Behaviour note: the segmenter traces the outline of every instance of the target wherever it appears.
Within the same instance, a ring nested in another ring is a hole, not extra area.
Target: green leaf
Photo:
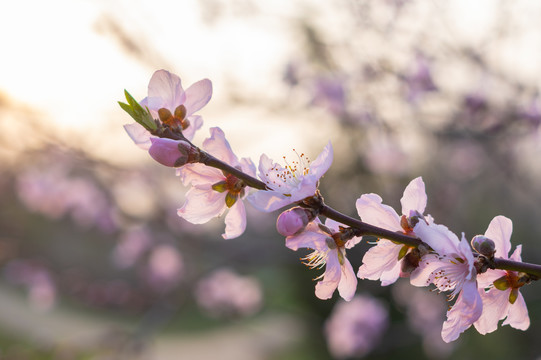
[[[148,108],[144,108],[124,89],[125,96],[128,103],[118,102],[122,109],[128,113],[135,121],[150,131],[156,130],[157,126],[152,117]]]

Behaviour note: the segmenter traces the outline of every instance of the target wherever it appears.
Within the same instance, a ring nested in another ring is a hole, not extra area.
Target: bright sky
[[[275,150],[280,142],[291,144],[288,148],[308,146],[299,134],[303,132],[310,114],[296,114],[286,117],[279,110],[271,115],[255,106],[230,108],[231,84],[257,99],[259,95],[271,100],[283,90],[281,75],[284,63],[291,58],[299,44],[291,40],[291,29],[285,20],[310,8],[307,0],[254,1],[262,17],[243,16],[241,8],[224,6],[224,2],[207,0],[208,4],[225,7],[226,16],[212,22],[212,11],[205,13],[210,21],[204,22],[200,10],[201,1],[133,0],[108,1],[62,0],[39,1],[22,0],[9,2],[0,12],[0,31],[2,54],[0,61],[0,90],[19,103],[28,104],[43,113],[43,119],[84,141],[99,143],[103,153],[113,149],[111,140],[103,141],[103,134],[114,134],[115,144],[123,147],[131,145],[129,139],[122,135],[121,125],[129,120],[115,102],[122,99],[122,91],[126,88],[137,98],[145,97],[149,78],[154,70],[165,67],[181,76],[185,86],[207,76],[214,84],[214,100],[204,109],[205,127],[220,126],[225,130],[235,149],[246,151],[252,147],[275,156],[284,152]],[[491,0],[473,2],[460,0],[444,8],[448,19],[456,19],[443,26],[453,35],[475,38],[489,28],[496,17]],[[538,70],[541,62],[541,45],[540,32],[531,32],[501,52],[501,61],[528,75]],[[340,16],[333,16],[332,0],[318,4],[317,19],[328,24],[328,36],[340,38]],[[111,27],[116,22],[144,53],[144,62],[119,49],[119,39],[112,36]],[[513,11],[526,11],[528,2],[518,1]],[[321,136],[315,140],[323,147],[328,140]],[[527,10],[525,16],[534,17],[536,13]],[[258,138],[257,132],[268,134]],[[202,137],[209,133],[204,129]]]

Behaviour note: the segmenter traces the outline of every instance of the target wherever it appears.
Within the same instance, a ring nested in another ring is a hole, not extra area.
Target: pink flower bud
[[[148,151],[152,158],[161,164],[170,167],[179,167],[189,162],[189,156],[191,151],[192,145],[185,141],[179,140],[181,141],[164,138],[156,138],[152,137],[150,140],[152,144]]]
[[[284,236],[290,236],[298,234],[304,230],[308,223],[314,219],[312,212],[308,209],[303,208],[299,207],[295,207],[281,213],[277,220],[277,231]]]

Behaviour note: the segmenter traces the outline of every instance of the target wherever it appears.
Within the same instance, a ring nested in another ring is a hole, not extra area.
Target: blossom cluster
[[[336,289],[343,300],[350,301],[355,297],[358,279],[376,280],[386,287],[401,278],[408,278],[411,285],[418,287],[433,286],[438,292],[446,292],[449,301],[455,301],[447,312],[447,319],[443,324],[441,334],[445,342],[455,341],[472,324],[482,335],[496,330],[500,320],[514,328],[524,330],[529,327],[528,312],[520,288],[534,278],[518,271],[497,269],[493,264],[494,258],[521,262],[521,245],[510,256],[512,221],[504,216],[495,216],[484,234],[474,237],[470,244],[463,232],[460,237],[425,213],[428,201],[423,180],[420,176],[409,183],[401,199],[401,214],[385,204],[380,196],[372,193],[362,195],[355,201],[359,220],[347,221],[329,214],[318,189],[319,181],[333,162],[333,149],[330,141],[313,162],[303,153],[295,152],[296,160],[279,164],[264,154],[260,156],[257,170],[251,159],[236,157],[221,128],[210,128],[210,137],[204,140],[201,149],[191,143],[195,133],[203,124],[202,116],[195,114],[208,103],[212,95],[212,86],[209,80],[201,80],[184,91],[179,77],[164,70],[159,70],[151,78],[147,97],[137,104],[127,94],[128,104],[120,104],[137,122],[124,127],[136,144],[149,152],[152,158],[163,165],[177,168],[176,173],[184,185],[189,187],[184,203],[178,210],[178,215],[191,223],[200,224],[225,214],[225,230],[222,236],[227,240],[240,236],[246,230],[246,200],[258,211],[270,212],[294,205],[281,213],[277,220],[277,231],[285,237],[285,246],[295,251],[302,248],[311,250],[302,260],[309,268],[325,269],[316,279],[315,294],[319,299],[331,299]],[[367,224],[380,230],[376,243],[363,255],[362,264],[356,272],[347,256],[347,251],[361,242],[362,236],[369,234],[354,224]],[[419,242],[400,242],[399,235]]]

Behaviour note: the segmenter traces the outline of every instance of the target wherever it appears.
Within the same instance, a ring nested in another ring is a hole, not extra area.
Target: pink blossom
[[[164,70],[158,70],[153,75],[148,86],[148,96],[139,103],[144,107],[148,107],[153,118],[163,120],[161,121],[173,127],[177,126],[180,127],[185,138],[189,140],[193,139],[195,131],[201,128],[203,121],[201,116],[194,114],[199,110],[205,106],[210,100],[212,95],[212,83],[207,78],[192,84],[185,92],[181,84],[181,79],[176,75]],[[123,126],[128,134],[137,145],[146,150],[151,146],[150,138],[153,137],[143,126],[137,123],[133,123]],[[163,116],[167,114],[171,116]]]
[[[184,274],[184,262],[180,253],[175,247],[167,244],[162,244],[155,247],[150,253],[145,274],[144,274],[147,281],[152,288],[158,291],[162,292],[170,290],[176,286]]]
[[[5,274],[8,280],[13,283],[25,286],[28,292],[28,299],[32,306],[41,311],[47,311],[52,309],[56,302],[57,295],[56,286],[51,272],[41,265],[37,263],[27,260],[17,259],[6,264],[5,269]]]
[[[426,286],[432,283],[441,291],[451,291],[449,301],[458,296],[456,302],[447,313],[447,320],[443,323],[442,334],[442,339],[446,342],[454,341],[480,317],[482,309],[482,301],[477,290],[476,273],[472,251],[463,234],[461,240],[444,226],[420,221],[414,228],[415,234],[435,251],[422,257],[418,268],[412,272],[410,281],[413,286]]]
[[[317,189],[319,180],[329,168],[333,160],[333,149],[330,141],[314,162],[310,162],[303,153],[298,156],[298,160],[291,163],[287,163],[283,166],[275,163],[264,154],[260,157],[259,168],[259,177],[267,186],[271,190],[265,191],[263,190],[255,192],[248,197],[249,200],[259,211],[270,212],[290,204],[297,202],[314,195]]]
[[[263,297],[261,286],[255,277],[241,276],[229,269],[224,268],[215,271],[198,283],[195,292],[195,297],[198,305],[212,316],[218,317],[237,316],[235,315],[248,316],[254,314],[262,307]]]
[[[120,238],[112,253],[112,259],[114,264],[118,267],[122,269],[128,268],[134,265],[138,260],[148,249],[152,244],[152,237],[148,228],[144,227],[135,227],[127,230]]]
[[[300,248],[307,248],[315,250],[303,259],[306,265],[312,268],[320,268],[325,266],[325,273],[316,278],[317,282],[315,289],[316,296],[321,299],[329,299],[337,288],[341,297],[348,301],[354,296],[356,288],[357,282],[354,271],[349,261],[346,257],[345,249],[351,247],[360,241],[361,237],[355,237],[347,241],[340,239],[339,223],[331,219],[327,219],[324,227],[317,219],[307,225],[304,231],[297,235],[288,236],[286,239],[286,246],[291,249],[296,251]]]
[[[404,79],[408,89],[406,98],[409,102],[416,103],[425,93],[437,91],[438,89],[433,80],[430,67],[430,64],[427,58],[421,53],[417,53],[415,63],[410,73]]]
[[[386,306],[378,299],[365,295],[357,295],[349,302],[342,301],[337,303],[325,325],[325,333],[329,350],[334,358],[359,358],[370,352],[377,344],[380,340],[389,323],[389,315]]]
[[[389,230],[404,233],[412,233],[411,225],[408,225],[408,217],[415,216],[420,216],[425,211],[427,200],[424,182],[420,176],[410,182],[404,191],[401,201],[402,207],[402,218],[398,215],[394,209],[387,205],[382,204],[382,200],[380,196],[376,194],[364,194],[357,200],[356,205],[358,213],[362,220],[367,223]],[[363,264],[359,269],[357,276],[362,279],[380,280],[383,286],[389,285],[395,282],[401,274],[401,260],[405,253],[400,253],[404,250],[404,245],[396,244],[391,241],[383,239],[379,239],[377,245],[369,249],[365,254],[363,258]]]
[[[242,199],[245,195],[245,186],[244,182],[231,174],[225,174],[221,170],[198,163],[184,165],[176,171],[185,185],[192,185],[191,189],[187,192],[185,204],[178,211],[178,215],[191,223],[198,224],[206,223],[212,218],[220,216],[228,209],[228,213],[225,218],[226,229],[222,236],[226,239],[238,237],[246,230],[246,213]],[[216,127],[210,129],[211,137],[206,139],[203,143],[203,149],[215,157],[234,167],[238,168],[248,175],[255,176],[255,167],[250,159],[244,158],[239,161],[228,143],[222,130]]]
[[[322,107],[329,111],[332,114],[338,116],[343,115],[346,111],[346,107],[347,103],[346,98],[346,92],[344,88],[344,80],[339,77],[318,77],[315,81],[313,92],[314,91],[312,103]]]
[[[483,304],[483,312],[478,320],[474,324],[475,328],[482,334],[490,333],[496,330],[498,325],[499,320],[505,319],[502,325],[509,325],[517,329],[525,330],[530,326],[530,321],[525,301],[518,289],[525,284],[521,282],[517,272],[496,269],[494,270],[489,269],[486,273],[478,275],[479,286],[479,290]],[[512,221],[504,216],[496,216],[489,225],[485,233],[486,237],[494,241],[496,251],[494,256],[507,259],[511,247],[510,239],[512,231]],[[516,261],[522,261],[521,256],[521,245],[518,245],[509,259]],[[487,287],[491,287],[487,292],[483,289]]]

